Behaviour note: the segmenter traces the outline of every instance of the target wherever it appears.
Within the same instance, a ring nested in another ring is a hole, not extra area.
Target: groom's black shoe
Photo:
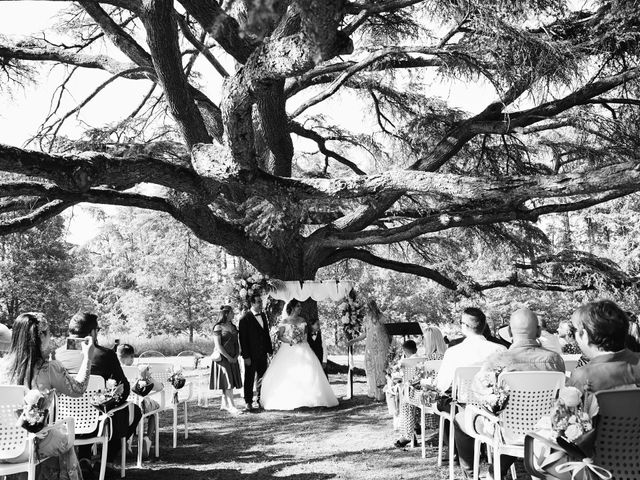
[[[252,405],[252,404],[247,403],[245,406],[245,411],[250,412],[254,412],[255,410]]]

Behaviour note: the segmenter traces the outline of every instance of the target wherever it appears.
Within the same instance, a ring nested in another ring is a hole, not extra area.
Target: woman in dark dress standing
[[[215,390],[222,390],[221,405],[221,410],[226,410],[233,414],[239,414],[240,410],[235,407],[233,388],[242,388],[242,383],[240,369],[238,361],[240,351],[238,339],[238,331],[233,323],[234,313],[232,307],[228,305],[221,306],[219,319],[215,326],[213,331],[214,349],[212,356],[212,365],[210,383],[210,389]]]

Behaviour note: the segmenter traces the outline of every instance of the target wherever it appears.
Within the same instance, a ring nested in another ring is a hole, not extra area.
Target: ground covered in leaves
[[[448,477],[447,469],[436,467],[436,448],[429,446],[427,459],[421,459],[419,448],[399,449],[392,447],[396,437],[386,405],[374,402],[366,397],[364,378],[356,377],[354,399],[341,401],[340,406],[334,409],[308,409],[292,412],[265,412],[232,417],[218,409],[219,403],[215,398],[207,409],[190,404],[190,437],[185,441],[181,429],[178,448],[171,449],[170,416],[166,415],[161,421],[161,459],[145,461],[141,470],[129,463],[126,476],[129,480],[169,479],[174,480],[254,480],[269,479],[308,480],[339,479],[362,480],[416,479],[443,480]],[[339,397],[346,393],[346,375],[331,375],[331,383]]]

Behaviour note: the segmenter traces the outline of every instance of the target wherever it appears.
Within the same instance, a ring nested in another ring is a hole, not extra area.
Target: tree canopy
[[[80,1],[70,5],[53,42],[44,35],[29,40],[0,37],[0,64],[9,89],[34,77],[39,65],[54,63],[68,68],[68,77],[54,95],[52,111],[32,140],[30,149],[0,145],[0,169],[13,175],[0,183],[2,202],[0,234],[26,230],[80,202],[138,207],[168,213],[202,239],[248,261],[262,272],[284,279],[312,279],[321,268],[349,259],[428,278],[453,291],[468,294],[510,285],[563,291],[594,288],[594,271],[602,274],[622,288],[636,283],[633,275],[623,271],[615,261],[551,241],[539,218],[551,214],[565,214],[622,198],[640,190],[638,118],[640,7],[639,1],[486,0],[280,1],[146,0]],[[148,92],[121,121],[75,135],[62,135],[64,124],[114,81],[126,88],[124,80],[148,84]],[[467,251],[483,240],[495,244],[510,267],[505,275],[474,278],[464,262],[441,268],[438,257],[455,250],[465,236]],[[57,111],[69,77],[82,69],[98,69],[110,76],[68,112]],[[460,81],[487,99],[479,112],[464,111],[442,98],[440,85]],[[333,120],[327,110],[342,115],[341,104],[362,116],[361,129]]]

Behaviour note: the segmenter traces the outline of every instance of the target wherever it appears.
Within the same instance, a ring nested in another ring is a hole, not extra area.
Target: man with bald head
[[[509,349],[503,352],[499,352],[487,358],[476,378],[478,378],[489,371],[499,371],[503,372],[516,371],[552,371],[565,372],[565,364],[560,354],[542,347],[538,340],[541,331],[536,314],[527,308],[521,308],[513,313],[510,318],[509,329],[513,342]],[[461,422],[464,416],[459,413],[456,417],[455,442],[461,467],[466,476],[473,476],[474,439],[466,434],[464,430],[470,431],[470,427]],[[503,455],[501,459],[501,472],[507,473],[516,458]],[[489,474],[488,479],[492,478]]]

